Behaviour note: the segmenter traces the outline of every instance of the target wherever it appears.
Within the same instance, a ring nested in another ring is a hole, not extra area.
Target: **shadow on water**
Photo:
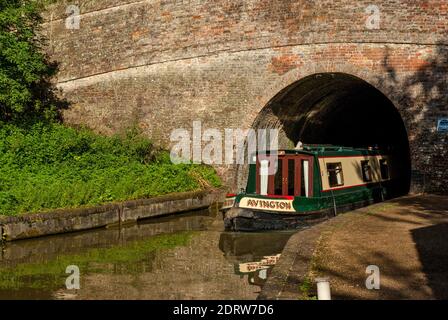
[[[293,232],[245,233],[224,232],[222,217],[216,212],[206,210],[153,219],[120,228],[101,229],[6,243],[0,250],[0,299],[255,299],[280,255],[284,246]],[[77,265],[80,270],[80,290],[67,290],[65,286],[66,278],[70,275],[65,273],[68,265]]]

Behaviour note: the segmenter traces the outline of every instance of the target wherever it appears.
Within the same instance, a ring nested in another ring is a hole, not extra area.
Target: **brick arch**
[[[407,106],[402,106],[401,103],[393,93],[392,88],[386,80],[383,73],[377,72],[348,63],[339,63],[336,67],[330,63],[315,62],[314,64],[289,71],[277,79],[271,84],[266,87],[262,95],[255,100],[248,108],[250,110],[243,122],[243,127],[248,128],[252,127],[255,120],[259,113],[276,95],[289,86],[304,78],[315,74],[326,73],[339,73],[351,75],[364,81],[379,91],[392,102],[402,117],[407,131],[408,131],[408,126],[402,111]]]

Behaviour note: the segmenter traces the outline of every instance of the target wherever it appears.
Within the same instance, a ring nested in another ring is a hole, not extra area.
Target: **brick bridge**
[[[448,193],[448,134],[436,132],[438,118],[448,117],[447,79],[448,59],[448,2],[444,0],[396,0],[392,1],[312,0],[146,0],[74,0],[60,1],[45,12],[43,32],[49,40],[48,52],[59,64],[58,85],[73,106],[65,112],[65,121],[74,124],[85,124],[99,132],[112,133],[137,124],[156,142],[167,146],[172,128],[191,128],[194,120],[201,120],[203,128],[230,128],[273,127],[282,129],[282,144],[293,145],[299,140],[310,143],[334,143],[357,146],[372,144],[389,145],[402,156],[403,186],[413,191]],[[66,29],[66,7],[74,3],[80,7],[80,29]],[[222,165],[219,170],[231,186],[239,182],[236,168]]]

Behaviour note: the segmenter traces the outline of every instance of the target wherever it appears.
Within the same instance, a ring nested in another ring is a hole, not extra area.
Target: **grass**
[[[299,299],[302,300],[317,300],[317,295],[313,292],[317,291],[314,288],[314,283],[308,275],[299,286],[300,295]]]
[[[310,261],[309,268],[308,272],[299,286],[299,300],[317,300],[317,290],[315,280],[318,276],[322,276],[323,270],[324,270],[322,266],[324,257],[322,256],[321,252],[322,243],[327,239],[325,238],[329,235],[329,231],[324,231],[321,235],[317,241],[316,246]]]
[[[26,128],[0,122],[0,215],[15,215],[30,212],[39,212],[59,208],[69,208],[98,205],[108,202],[152,197],[170,193],[200,190],[210,186],[216,187],[220,186],[220,181],[214,169],[208,166],[184,164],[172,164],[167,152],[155,150],[152,144],[148,139],[141,137],[136,130],[131,130],[126,135],[109,137],[98,135],[86,129],[73,129],[60,124],[46,124],[38,123]]]

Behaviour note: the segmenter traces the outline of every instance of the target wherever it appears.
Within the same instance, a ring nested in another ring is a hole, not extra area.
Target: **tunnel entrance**
[[[391,101],[377,89],[365,81],[352,75],[337,73],[313,74],[296,82],[278,93],[260,112],[253,124],[253,129],[266,128],[276,128],[280,130],[279,147],[289,149],[294,148],[299,141],[308,144],[330,144],[349,147],[367,148],[375,146],[388,152],[395,157],[397,165],[397,179],[393,189],[393,196],[408,194],[410,186],[410,172],[411,168],[408,136],[401,116]]]

